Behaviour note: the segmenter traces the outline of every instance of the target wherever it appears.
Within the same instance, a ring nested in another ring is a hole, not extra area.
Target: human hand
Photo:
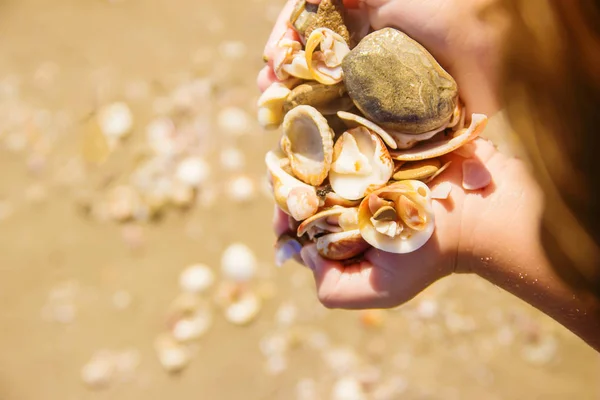
[[[448,199],[433,202],[436,228],[432,237],[424,246],[414,252],[406,254],[391,254],[372,248],[365,253],[362,261],[351,264],[327,260],[319,256],[315,244],[303,247],[301,255],[304,262],[313,272],[319,299],[326,307],[352,309],[375,308],[389,308],[405,303],[434,282],[455,272],[477,272],[494,251],[519,251],[519,246],[525,235],[534,233],[541,208],[539,189],[521,161],[506,156],[497,151],[491,143],[483,139],[477,139],[462,149],[461,154],[469,156],[469,164],[474,166],[479,172],[486,171],[491,174],[492,183],[482,190],[466,191],[462,186],[464,157],[455,154],[447,156],[445,161],[451,161],[450,167],[433,183],[432,188],[442,181],[451,183],[452,189]],[[277,210],[274,223],[276,235],[289,233],[289,216]]]
[[[500,27],[482,19],[483,10],[489,9],[492,0],[344,0],[345,6],[350,9],[354,19],[367,18],[370,25],[375,29],[394,27],[403,31],[424,46],[457,81],[460,95],[467,106],[468,113],[483,113],[490,116],[498,110],[496,83],[499,52]],[[292,38],[297,34],[287,24],[295,1],[289,0],[282,10],[266,45],[264,54],[267,59],[271,59],[276,43],[284,34]],[[268,63],[258,75],[258,86],[262,92],[273,82],[277,80],[272,69],[272,64]],[[319,3],[321,0],[308,0],[312,3]]]

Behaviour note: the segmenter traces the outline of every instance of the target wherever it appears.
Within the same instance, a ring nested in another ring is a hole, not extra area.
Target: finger
[[[268,60],[272,60],[273,56],[273,52],[277,43],[284,35],[288,35],[292,36],[296,34],[288,25],[291,14],[295,5],[295,0],[288,0],[279,15],[276,21],[272,31],[267,41],[264,51],[264,55]]]
[[[281,236],[282,234],[290,232],[289,220],[289,216],[283,212],[276,204],[275,206],[273,218],[273,228],[277,237]]]
[[[302,250],[301,255],[305,263],[313,272],[316,283],[318,298],[323,305],[329,308],[356,309],[377,308],[387,308],[395,305],[386,288],[374,286],[372,282],[385,281],[389,276],[375,277],[376,274],[388,274],[385,269],[374,269],[373,265],[367,261],[359,261],[350,265],[344,265],[339,262],[324,259],[318,253],[315,244],[305,246]]]
[[[272,67],[268,66],[263,67],[259,73],[257,79],[257,85],[260,91],[263,92],[274,82],[278,81],[278,80],[274,73]]]

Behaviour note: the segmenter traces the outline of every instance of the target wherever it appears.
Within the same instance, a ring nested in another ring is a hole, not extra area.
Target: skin
[[[451,160],[452,164],[442,177],[453,185],[449,199],[433,203],[437,229],[427,244],[413,253],[398,255],[372,249],[365,253],[364,261],[348,265],[320,258],[314,245],[305,245],[300,256],[314,274],[318,298],[325,307],[346,309],[391,308],[407,302],[437,280],[454,273],[474,273],[522,299],[558,321],[596,349],[600,351],[600,305],[599,300],[575,293],[556,276],[541,246],[539,229],[543,207],[543,194],[524,162],[499,153],[491,143],[481,138],[465,146],[473,158],[492,175],[492,183],[480,191],[465,191],[462,187],[462,163],[465,159],[455,155],[447,156],[443,162]],[[495,56],[499,34],[484,27],[477,17],[480,7],[487,4],[487,0],[366,0],[353,3],[357,13],[368,16],[370,24],[376,29],[386,26],[398,27],[425,46],[456,79],[469,113],[480,112],[491,115],[498,109],[494,88]],[[265,49],[265,55],[269,58],[277,39],[287,31],[286,21],[293,2],[289,1],[282,12]],[[288,232],[288,217],[276,208],[274,223],[276,235]],[[259,89],[264,90],[275,79],[268,63],[258,76]]]

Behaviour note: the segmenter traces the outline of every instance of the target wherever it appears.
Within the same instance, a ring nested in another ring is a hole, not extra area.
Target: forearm
[[[520,236],[519,244],[500,250],[482,252],[480,256],[472,267],[472,271],[492,283],[525,301],[551,317],[577,335],[595,349],[600,351],[600,304],[598,300],[584,294],[578,294],[558,277],[547,258],[537,237],[528,240],[527,235]]]

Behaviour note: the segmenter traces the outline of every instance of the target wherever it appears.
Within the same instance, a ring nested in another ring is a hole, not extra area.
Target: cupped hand
[[[411,299],[435,281],[455,272],[471,272],[485,263],[486,255],[509,248],[518,252],[519,233],[534,227],[541,196],[536,184],[521,161],[503,155],[487,140],[477,139],[462,150],[475,165],[491,173],[492,183],[482,190],[473,191],[463,189],[463,162],[467,159],[457,155],[447,156],[445,161],[451,161],[450,167],[431,184],[433,188],[441,182],[450,182],[452,186],[449,198],[444,200],[433,200],[436,230],[430,240],[417,251],[406,254],[391,254],[372,248],[365,253],[362,261],[350,264],[323,259],[317,252],[315,245],[308,245],[303,248],[301,255],[305,265],[311,269],[314,275],[318,298],[326,307],[350,309],[381,308],[395,307]],[[289,231],[288,216],[279,210],[275,217],[274,225],[277,236]]]

